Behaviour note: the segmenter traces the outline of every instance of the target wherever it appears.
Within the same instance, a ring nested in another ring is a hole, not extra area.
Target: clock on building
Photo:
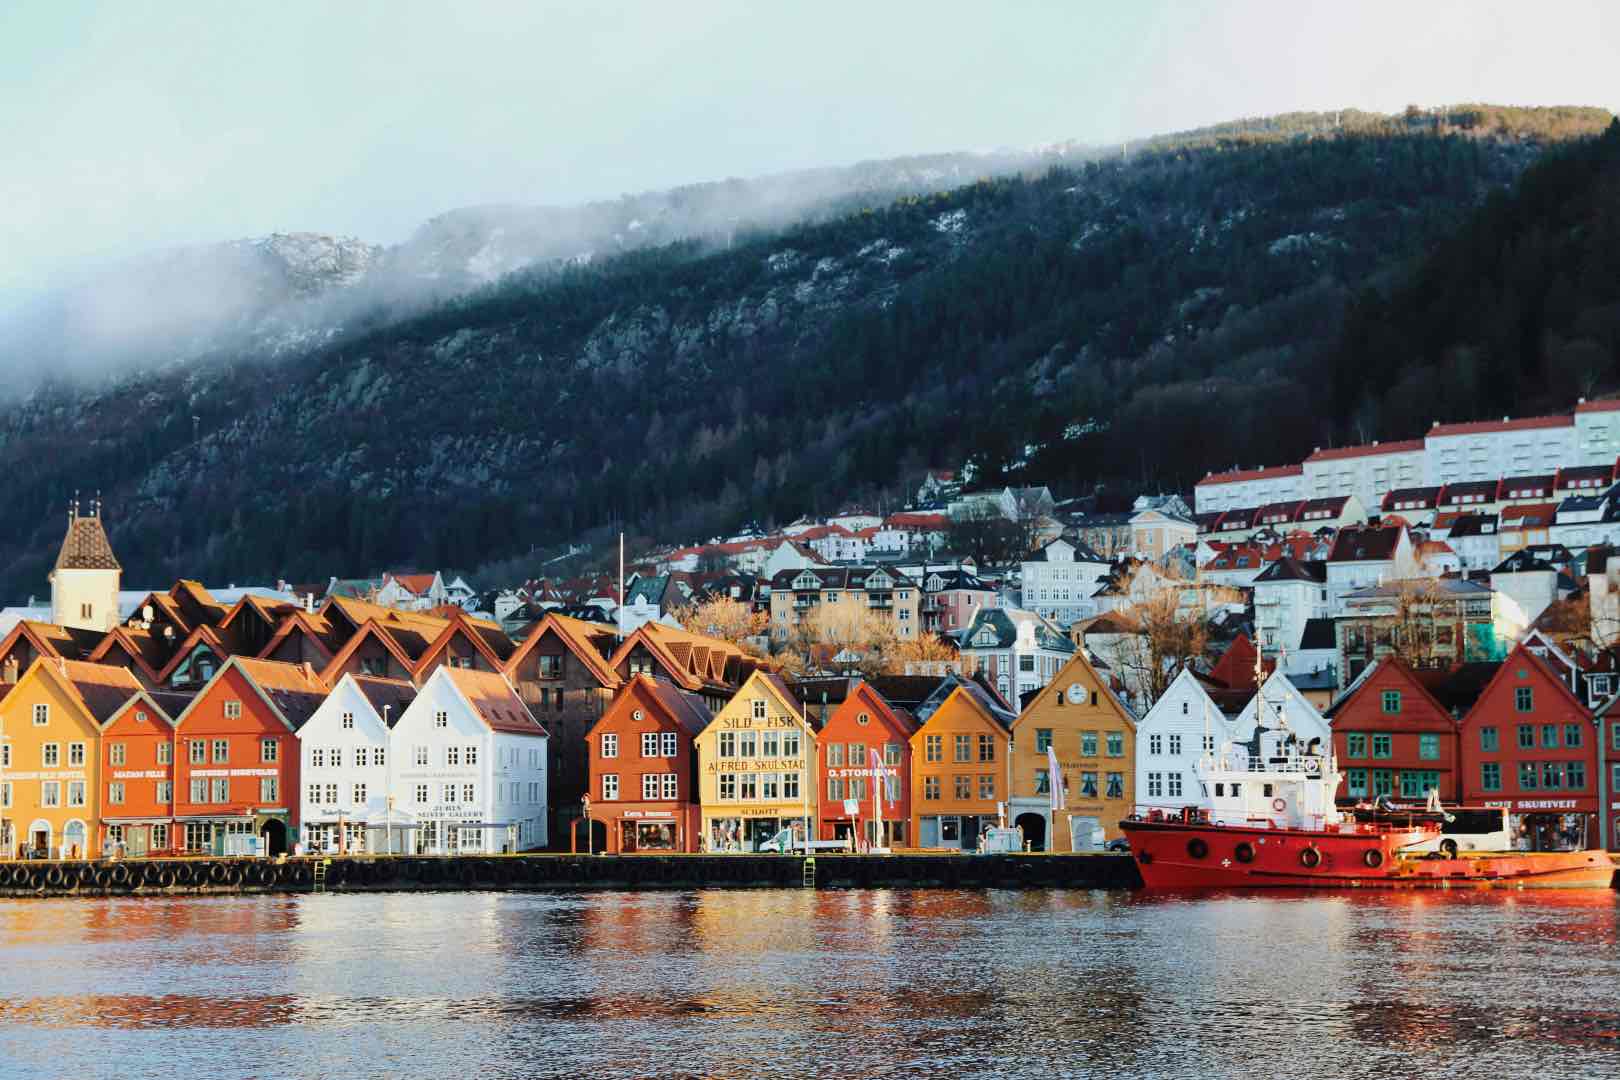
[[[1079,704],[1085,701],[1087,692],[1084,686],[1079,683],[1072,683],[1067,690],[1067,695],[1070,702],[1074,704]]]

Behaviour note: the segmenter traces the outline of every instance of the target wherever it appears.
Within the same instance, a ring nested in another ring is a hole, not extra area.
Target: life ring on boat
[[[1320,850],[1313,846],[1308,846],[1300,852],[1299,860],[1302,866],[1308,869],[1314,869],[1321,865],[1322,857]]]
[[[1186,848],[1188,856],[1195,859],[1204,859],[1208,854],[1209,849],[1206,841],[1199,837],[1194,837],[1187,842]]]
[[[1239,842],[1234,849],[1234,855],[1238,862],[1247,864],[1253,862],[1255,855],[1254,848],[1247,842]]]
[[[1164,820],[1164,815],[1162,810],[1157,808],[1150,810],[1148,816],[1148,820],[1154,822],[1159,822]]]
[[[1454,839],[1446,838],[1439,843],[1438,849],[1442,856],[1448,859],[1454,859],[1458,857],[1458,844]]]
[[[1280,797],[1272,799],[1272,809],[1276,812],[1280,813],[1286,810],[1287,806],[1286,800]]]
[[[1362,860],[1368,868],[1376,868],[1382,865],[1384,861],[1384,855],[1382,851],[1377,849],[1368,849],[1364,854]]]

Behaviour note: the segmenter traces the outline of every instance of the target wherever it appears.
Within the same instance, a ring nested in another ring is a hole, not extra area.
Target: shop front
[[[172,820],[165,818],[114,818],[104,820],[103,851],[118,857],[141,857],[151,855],[165,855],[170,853],[174,828]]]
[[[648,853],[663,854],[685,852],[695,849],[694,825],[697,807],[686,804],[672,806],[666,803],[640,805],[612,806],[613,816],[608,823],[609,852],[625,854]]]
[[[919,845],[923,848],[940,848],[973,851],[979,847],[979,838],[985,829],[997,824],[997,818],[985,815],[924,815],[919,818]]]
[[[1590,798],[1565,798],[1485,801],[1486,806],[1508,808],[1509,812],[1509,826],[1516,850],[1533,852],[1576,851],[1600,846],[1595,800]]]
[[[746,853],[764,850],[766,845],[777,838],[784,829],[791,829],[792,844],[801,844],[804,838],[806,817],[801,816],[788,816],[776,810],[764,809],[759,813],[754,813],[754,808],[739,807],[704,818],[704,850],[713,853]]]

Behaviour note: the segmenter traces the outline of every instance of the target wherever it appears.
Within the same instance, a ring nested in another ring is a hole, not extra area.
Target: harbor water
[[[1159,896],[1121,891],[781,890],[613,893],[465,893],[0,900],[0,1076],[9,1077],[796,1077],[1391,1077],[1620,1076],[1620,900],[1614,892],[1280,894]]]

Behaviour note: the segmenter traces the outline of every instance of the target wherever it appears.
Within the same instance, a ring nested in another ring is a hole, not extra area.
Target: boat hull
[[[1322,831],[1129,820],[1121,823],[1146,886],[1155,890],[1285,888],[1383,888],[1408,889],[1505,888],[1609,888],[1615,883],[1615,865],[1606,853],[1599,851],[1531,853],[1470,853],[1447,859],[1402,854],[1402,849],[1431,835],[1424,831]]]

